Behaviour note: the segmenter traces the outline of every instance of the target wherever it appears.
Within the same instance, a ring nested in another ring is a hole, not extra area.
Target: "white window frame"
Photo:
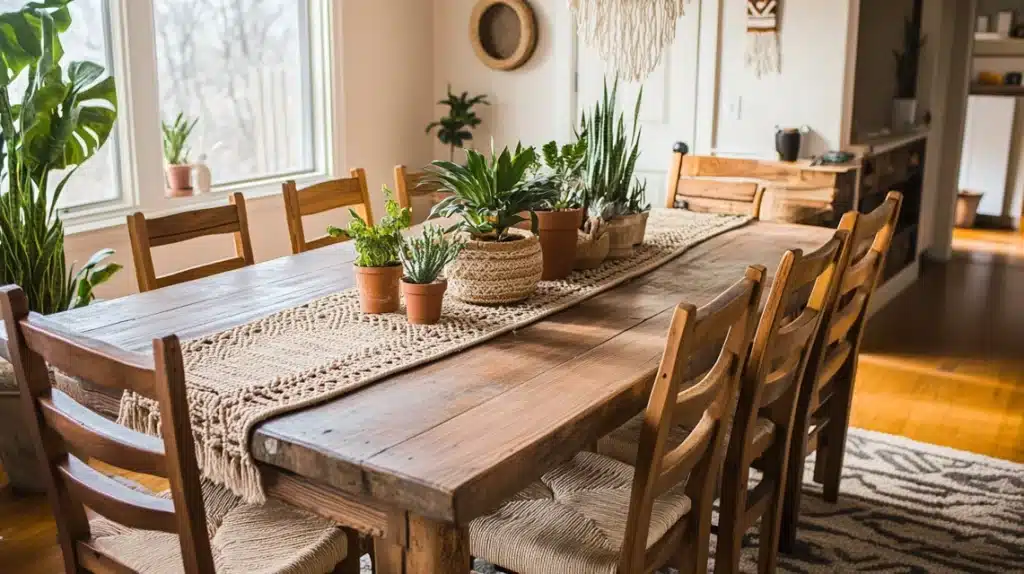
[[[154,216],[210,205],[224,204],[228,193],[240,191],[248,198],[264,197],[280,193],[282,182],[293,179],[303,186],[323,180],[335,172],[332,143],[333,130],[332,111],[341,92],[332,87],[338,85],[332,60],[335,30],[338,24],[330,1],[308,0],[309,64],[305,69],[309,76],[312,108],[306,116],[312,138],[313,165],[311,169],[271,175],[228,184],[214,185],[209,193],[183,198],[165,198],[161,119],[153,0],[107,0],[107,39],[118,96],[118,120],[111,137],[117,139],[115,151],[121,194],[117,199],[59,209],[67,234],[124,224],[126,215],[138,211]]]

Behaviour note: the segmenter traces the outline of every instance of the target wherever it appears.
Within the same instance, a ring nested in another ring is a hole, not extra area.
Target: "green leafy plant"
[[[913,99],[916,95],[917,81],[921,49],[925,46],[927,38],[921,36],[919,25],[911,19],[905,19],[904,26],[903,48],[900,52],[894,49],[893,54],[896,62],[897,98]]]
[[[631,131],[627,129],[622,112],[616,113],[618,82],[617,78],[610,92],[605,81],[602,99],[595,104],[591,111],[582,115],[579,134],[587,134],[587,145],[583,171],[583,204],[591,216],[599,216],[606,220],[616,217],[644,211],[649,208],[645,201],[645,185],[634,177],[636,164],[639,157],[641,131],[638,120],[643,94],[642,89],[635,103]]]
[[[411,209],[403,208],[393,199],[391,190],[384,185],[386,214],[377,225],[369,225],[355,210],[349,209],[352,218],[346,231],[334,226],[328,227],[328,233],[333,237],[349,237],[354,240],[357,254],[356,265],[362,267],[386,267],[400,265],[400,251],[403,241],[401,231],[411,225]]]
[[[72,24],[67,0],[48,0],[28,3],[19,11],[0,14],[0,127],[2,143],[0,150],[0,284],[17,284],[25,291],[32,311],[49,314],[89,304],[94,298],[93,289],[122,268],[119,264],[103,262],[114,252],[105,249],[95,254],[79,272],[66,266],[63,227],[56,205],[71,176],[107,141],[117,116],[117,100],[114,80],[95,62],[71,61],[65,69],[61,63],[64,53],[60,37]],[[21,104],[11,104],[12,84],[25,75]],[[50,176],[58,171],[60,179],[52,187]]]
[[[441,273],[446,265],[454,261],[466,245],[465,241],[449,236],[439,227],[431,225],[425,227],[422,236],[406,238],[399,253],[405,272],[405,280],[410,283],[419,284],[429,284],[434,282]]]
[[[162,122],[164,157],[169,165],[188,165],[190,149],[187,145],[190,136],[199,118],[189,120],[184,117],[183,113],[179,113],[171,124],[166,121]]]
[[[427,126],[425,131],[429,134],[435,131],[440,142],[449,146],[450,161],[454,161],[455,149],[464,147],[465,142],[473,139],[472,130],[480,125],[481,120],[473,109],[477,105],[489,105],[485,95],[478,95],[470,98],[468,92],[464,92],[460,95],[454,95],[449,84],[447,98],[438,102],[438,104],[448,106],[449,114],[432,123]]]
[[[583,172],[587,155],[588,141],[585,134],[581,134],[574,142],[559,147],[556,141],[551,141],[542,147],[542,156],[552,183],[558,193],[557,198],[545,207],[552,210],[574,209],[582,206],[584,199],[584,185]]]
[[[428,169],[431,173],[430,179],[442,189],[452,194],[434,206],[429,217],[461,217],[460,221],[447,231],[463,230],[479,240],[508,241],[519,238],[508,232],[510,228],[526,220],[520,213],[529,212],[532,230],[537,231],[537,219],[534,210],[549,204],[557,199],[557,192],[547,177],[533,175],[538,162],[535,148],[518,145],[513,153],[506,147],[499,155],[492,150],[490,161],[475,150],[467,150],[467,166],[462,166],[451,162],[435,161]]]

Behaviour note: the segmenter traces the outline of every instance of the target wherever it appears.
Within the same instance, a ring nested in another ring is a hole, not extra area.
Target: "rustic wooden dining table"
[[[377,573],[434,574],[470,571],[468,522],[498,507],[506,499],[641,411],[661,354],[671,312],[680,301],[703,305],[740,278],[748,264],[763,264],[771,275],[786,249],[814,250],[832,237],[829,229],[781,223],[755,222],[702,243],[655,270],[540,321],[448,357],[390,377],[339,398],[266,421],[255,428],[251,443],[268,496],[316,513],[373,537]],[[353,286],[354,247],[348,243],[274,260],[197,281],[98,303],[52,317],[73,329],[132,351],[149,352],[153,338],[175,333],[184,340],[209,335]]]

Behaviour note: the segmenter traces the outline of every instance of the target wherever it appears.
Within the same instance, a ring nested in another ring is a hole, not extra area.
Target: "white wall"
[[[891,126],[892,99],[896,96],[896,64],[893,54],[894,50],[903,51],[905,21],[912,17],[914,0],[861,0],[859,19],[859,35],[866,40],[858,43],[856,63],[856,79],[852,126],[854,135],[870,133]]]
[[[469,23],[476,0],[434,0],[433,91],[429,95],[433,101],[443,99],[448,83],[456,93],[487,94],[492,105],[481,107],[479,113],[483,121],[469,147],[488,151],[492,136],[497,147],[513,146],[519,141],[532,145],[539,145],[552,139],[566,140],[571,134],[573,112],[571,106],[571,82],[574,58],[571,39],[572,19],[565,0],[535,0],[531,3],[537,19],[538,41],[533,57],[521,68],[507,72],[491,70],[477,59],[469,40]],[[448,148],[436,141],[433,154],[438,158],[448,159]],[[433,106],[433,116],[439,117],[447,110],[442,106]]]
[[[788,0],[782,3],[780,29],[781,53],[781,74],[756,79],[745,67],[744,57],[746,48],[745,2],[723,0],[721,7],[722,18],[716,144],[718,154],[746,154],[768,158],[775,157],[774,136],[776,125],[787,127],[809,126],[815,133],[804,142],[802,155],[815,155],[842,146],[845,107],[847,43],[850,35],[851,0]]]

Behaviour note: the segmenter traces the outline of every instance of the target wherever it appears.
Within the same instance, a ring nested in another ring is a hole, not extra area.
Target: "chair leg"
[[[808,404],[798,404],[788,463],[788,479],[785,487],[781,510],[781,530],[779,542],[779,550],[786,553],[792,552],[796,543],[799,516],[802,494],[802,487],[809,430],[812,410]]]
[[[700,509],[692,516],[692,520],[682,542],[676,564],[679,574],[707,574],[710,547],[711,525],[711,508]]]
[[[345,529],[348,550],[345,559],[335,567],[331,574],[360,574],[361,541],[359,534],[353,530]]]
[[[774,573],[776,568],[780,538],[783,499],[786,489],[787,468],[789,451],[787,438],[783,443],[778,445],[779,451],[775,456],[769,456],[767,452],[765,460],[771,460],[772,464],[765,467],[763,480],[770,480],[774,483],[770,497],[770,501],[764,515],[761,516],[759,546],[759,573],[764,574]]]
[[[745,520],[749,471],[749,466],[745,465],[741,468],[726,468],[722,481],[717,542],[715,557],[715,574],[738,574],[740,570],[740,558],[743,536],[745,532]]]
[[[816,481],[823,485],[823,499],[830,503],[838,503],[838,498],[852,401],[853,385],[856,370],[854,361],[850,361],[837,375],[834,380],[835,390],[829,401],[828,425],[823,430],[827,435],[827,448],[819,451],[815,466]]]

